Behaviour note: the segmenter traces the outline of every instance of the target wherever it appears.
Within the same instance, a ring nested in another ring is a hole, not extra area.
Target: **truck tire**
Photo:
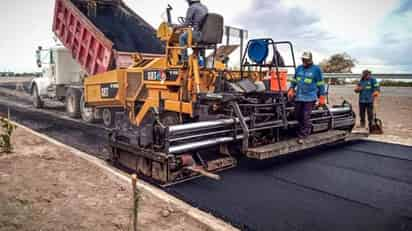
[[[114,127],[115,120],[115,116],[116,112],[113,110],[109,108],[104,108],[102,112],[102,117],[103,123],[105,127],[110,128]]]
[[[66,93],[66,101],[65,103],[66,107],[66,111],[69,117],[74,118],[79,118],[80,116],[80,108],[81,92],[79,89],[73,88],[68,88],[67,92]]]
[[[83,121],[88,123],[92,123],[96,122],[95,111],[95,109],[90,107],[86,107],[85,100],[84,101],[84,97],[82,94],[80,102],[80,107],[81,117]]]
[[[41,99],[39,93],[39,91],[37,85],[34,85],[32,88],[31,94],[32,96],[32,102],[34,107],[37,108],[43,108],[44,104],[44,103]]]

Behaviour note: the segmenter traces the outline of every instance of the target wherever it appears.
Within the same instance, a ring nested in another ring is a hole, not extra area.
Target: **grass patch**
[[[380,85],[386,87],[412,87],[412,82],[397,81],[385,80],[380,82]]]
[[[388,80],[384,80],[380,82],[380,86],[385,87],[412,87],[412,82],[398,81]],[[351,84],[355,84],[355,85],[359,83],[359,81],[357,80],[353,81],[352,80]]]
[[[12,135],[16,127],[15,125],[11,123],[10,118],[10,112],[9,110],[7,117],[0,117],[1,130],[2,134],[0,134],[0,148],[2,153],[6,153],[7,154],[12,153],[13,149],[12,140]]]

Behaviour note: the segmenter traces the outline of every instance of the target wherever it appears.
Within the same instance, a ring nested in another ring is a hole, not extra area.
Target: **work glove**
[[[356,94],[357,93],[360,93],[362,91],[362,87],[361,86],[357,86],[355,89]]]
[[[288,91],[288,93],[287,93],[289,101],[291,101],[295,98],[296,94],[295,90],[292,88],[291,87]]]
[[[319,106],[325,106],[326,104],[326,97],[322,95],[322,96],[319,97]]]
[[[380,96],[380,92],[379,91],[375,91],[373,94],[374,99],[375,98],[378,98]]]

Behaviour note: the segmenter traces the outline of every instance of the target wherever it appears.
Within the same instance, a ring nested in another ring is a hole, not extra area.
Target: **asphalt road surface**
[[[224,219],[243,230],[363,230],[375,230],[402,231],[412,230],[412,148],[398,145],[362,141],[328,148],[320,149],[264,163],[259,163],[242,160],[237,168],[223,172],[221,182],[202,178],[165,189],[170,193],[191,204]],[[106,142],[107,131],[101,127],[63,118],[58,113],[35,110],[26,102],[17,102],[13,99],[2,96],[0,100],[0,113],[5,113],[10,108],[13,120],[64,143],[101,158],[107,158]]]
[[[202,179],[178,185],[171,189],[171,193],[203,209],[232,222],[244,230],[381,230],[412,230],[412,148],[396,145],[368,142],[355,142],[347,145],[323,150],[316,150],[302,155],[285,158],[260,166],[251,167],[256,163],[242,162],[238,168],[224,173],[220,182]]]

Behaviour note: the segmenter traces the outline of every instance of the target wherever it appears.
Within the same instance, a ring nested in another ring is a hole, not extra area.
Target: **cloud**
[[[391,70],[399,70],[412,72],[412,67],[409,54],[412,50],[412,0],[366,0],[362,1],[354,0],[247,0],[202,0],[209,8],[211,12],[219,13],[225,16],[225,24],[250,30],[250,38],[263,37],[271,37],[275,40],[291,40],[295,45],[297,56],[304,50],[313,50],[316,62],[333,54],[346,51],[359,61],[361,65],[372,65],[382,71]],[[44,47],[53,46],[51,27],[53,15],[54,0],[31,1],[23,0],[2,0],[3,15],[0,24],[0,29],[4,32],[0,41],[0,71],[7,69],[18,71],[30,71],[37,70],[35,63],[34,51],[39,44]],[[184,15],[187,7],[186,1],[182,0],[124,0],[129,6],[156,28],[162,20],[162,15],[168,3],[174,6],[174,18]]]
[[[322,53],[327,53],[327,45],[334,37],[333,35],[319,27],[320,19],[317,15],[311,14],[303,8],[299,6],[294,6],[290,7],[286,5],[280,0],[255,0],[251,6],[251,8],[241,14],[237,19],[243,28],[248,28],[251,39],[252,38],[270,37],[277,41],[285,40],[290,41],[294,44],[296,56],[297,58],[303,50],[313,50],[315,61],[320,61],[326,56]],[[290,57],[285,57],[285,58],[289,64]]]
[[[402,0],[400,5],[399,8],[394,11],[394,13],[398,14],[402,14],[407,13],[412,11],[412,0]]]
[[[322,31],[317,28],[317,23],[319,22],[319,18],[309,14],[299,7],[289,8],[282,4],[280,0],[256,0],[249,10],[238,17],[239,22],[246,28],[253,32],[252,34],[265,35],[273,35],[275,39],[279,40],[288,39],[304,39],[311,40],[319,38],[328,38],[326,31]]]
[[[382,19],[391,12],[398,7],[398,0],[366,0],[362,1],[354,0],[347,0],[343,1],[339,0],[319,0],[315,1],[309,0],[282,0],[283,3],[289,7],[300,7],[305,10],[305,12],[319,17],[319,27],[335,36],[335,37],[346,44],[344,45],[348,47],[363,46],[375,42],[376,35],[376,31],[380,24]]]
[[[383,18],[379,28],[377,37],[378,41],[374,46],[367,47],[360,55],[367,57],[374,57],[382,60],[386,68],[391,67],[396,72],[412,72],[412,61],[410,58],[410,53],[412,50],[412,1],[400,1],[397,8],[396,8],[385,17]],[[362,51],[360,48],[357,52]]]
[[[412,61],[409,57],[412,50],[412,37],[406,38],[399,34],[386,33],[378,37],[378,41],[374,46],[358,47],[355,49],[349,49],[348,52],[358,60],[360,61],[358,70],[365,67],[371,69],[376,71],[374,72],[399,73],[404,72],[412,73]]]
[[[359,61],[359,66],[372,66],[383,72],[390,70],[399,72],[404,71],[412,72],[412,62],[409,57],[412,49],[412,1],[386,0],[365,1],[349,0],[344,1],[336,0],[256,0],[249,11],[238,20],[258,36],[269,36],[277,40],[287,39],[293,42],[297,48],[297,52],[308,49],[314,51],[315,57],[319,61],[335,53],[347,52]]]
[[[2,2],[2,15],[0,23],[0,29],[2,32],[0,42],[0,71],[8,70],[15,71],[34,71],[38,70],[35,60],[35,51],[37,46],[41,45],[44,47],[54,44],[53,39],[52,27],[53,5],[53,1],[51,0],[34,1],[16,0],[7,0]]]
[[[39,44],[46,48],[54,45],[52,29],[52,23],[55,0],[1,0],[2,15],[0,22],[0,29],[2,32],[0,42],[0,71],[8,70],[15,71],[39,71],[36,65],[34,52]],[[168,3],[174,7],[173,15],[174,21],[179,16],[184,16],[188,6],[185,0],[123,0],[126,4],[155,28],[164,20],[164,13]],[[225,23],[231,25],[237,25],[235,17],[250,7],[252,0],[242,0],[241,4],[236,0],[202,0],[208,6],[211,12],[217,12],[225,15]]]
[[[177,23],[177,17],[181,16],[185,16],[188,5],[185,0],[122,0],[138,14],[156,28],[165,18],[165,11],[169,3],[173,8],[172,16],[175,23]],[[208,7],[209,11],[221,14],[225,16],[225,24],[234,26],[236,26],[232,24],[237,24],[235,19],[240,13],[249,9],[251,5],[253,0],[242,0],[242,3],[240,5],[238,0],[226,0],[222,1],[218,0],[201,0]]]

